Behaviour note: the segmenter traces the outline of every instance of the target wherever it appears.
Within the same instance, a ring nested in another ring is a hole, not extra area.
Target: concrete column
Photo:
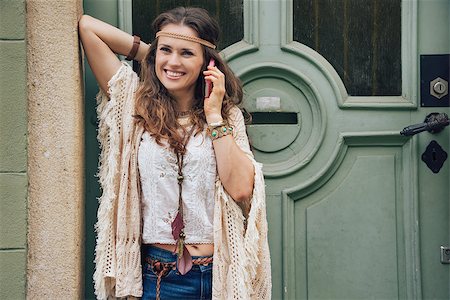
[[[27,0],[27,18],[28,122],[28,248],[27,271],[27,299],[81,299],[83,294],[83,255],[84,233],[83,229],[84,203],[84,125],[82,72],[77,30],[77,21],[82,11],[81,0]]]

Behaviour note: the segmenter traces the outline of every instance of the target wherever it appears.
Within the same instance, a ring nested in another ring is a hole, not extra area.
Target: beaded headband
[[[186,35],[164,31],[158,31],[156,34],[156,38],[158,38],[160,36],[165,36],[174,38],[181,39],[193,42],[196,42],[213,49],[216,49],[216,46],[213,44],[205,40],[194,36]]]

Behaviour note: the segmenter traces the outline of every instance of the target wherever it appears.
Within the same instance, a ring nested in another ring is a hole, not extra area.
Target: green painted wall
[[[26,269],[27,193],[27,114],[26,81],[26,55],[25,28],[26,24],[25,9],[25,0],[0,0],[0,135],[0,299],[25,299],[26,283]]]

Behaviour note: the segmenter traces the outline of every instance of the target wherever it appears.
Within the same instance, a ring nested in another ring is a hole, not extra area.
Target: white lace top
[[[178,169],[176,154],[166,146],[159,146],[149,133],[145,132],[142,137],[138,152],[138,163],[143,197],[142,201],[143,223],[143,242],[147,244],[157,243],[168,244],[176,244],[172,234],[171,224],[178,211],[178,197],[179,189],[177,181]],[[216,162],[211,139],[206,136],[206,130],[190,137],[184,159],[183,171],[184,177],[182,193],[186,240],[187,244],[213,243],[214,205],[216,170]]]

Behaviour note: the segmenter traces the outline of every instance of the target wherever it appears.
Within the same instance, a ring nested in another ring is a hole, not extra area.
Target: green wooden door
[[[440,246],[449,244],[449,166],[448,159],[438,174],[434,174],[421,160],[421,155],[430,141],[435,140],[449,152],[449,128],[434,136],[427,132],[411,138],[402,137],[398,132],[407,125],[422,122],[427,114],[433,112],[449,112],[448,107],[421,108],[419,89],[419,54],[449,53],[448,1],[251,1],[246,4],[246,34],[243,42],[228,48],[224,52],[233,68],[242,80],[246,91],[245,108],[254,113],[256,122],[248,127],[256,158],[264,164],[267,187],[267,202],[273,270],[273,299],[449,299],[449,265],[440,264]]]
[[[436,140],[446,152],[450,152],[449,127],[437,134],[425,132],[412,137],[403,137],[399,133],[404,126],[422,122],[430,112],[450,112],[448,107],[422,107],[420,91],[420,54],[450,54],[449,22],[450,6],[447,0],[338,0],[290,0],[234,1],[175,1],[159,2],[133,1],[133,19],[120,17],[118,23],[133,24],[133,31],[144,36],[143,29],[148,28],[149,20],[136,21],[139,16],[157,13],[145,7],[187,5],[205,6],[216,15],[225,29],[222,53],[243,83],[245,91],[244,107],[255,117],[248,130],[257,160],[264,163],[273,281],[273,299],[450,299],[450,265],[440,263],[440,247],[449,245],[450,183],[448,158],[437,175],[431,171],[420,158],[430,141]],[[87,264],[86,295],[88,298],[91,267]],[[227,27],[227,18],[235,18],[237,25]],[[92,229],[87,227],[87,238],[93,237]],[[88,191],[87,203],[94,193]]]

